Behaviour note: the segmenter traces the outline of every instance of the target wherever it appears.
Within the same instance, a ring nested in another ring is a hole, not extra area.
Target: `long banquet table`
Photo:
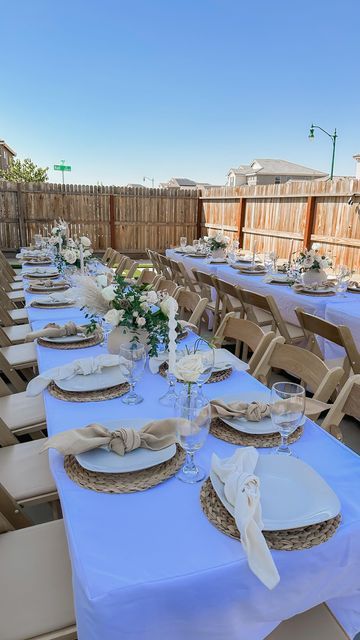
[[[169,249],[165,254],[170,258],[176,261],[181,261],[190,273],[193,268],[214,275],[232,284],[239,285],[246,289],[265,295],[272,295],[275,299],[285,321],[299,324],[295,312],[296,307],[300,307],[307,312],[338,324],[347,324],[353,331],[354,336],[360,350],[360,333],[359,328],[360,306],[360,293],[354,293],[348,292],[344,295],[324,296],[312,296],[295,292],[290,286],[284,285],[267,283],[262,275],[248,275],[241,273],[227,264],[210,264],[203,258],[194,258]],[[342,356],[339,348],[327,342],[325,355],[328,359]]]
[[[310,550],[272,552],[281,577],[279,585],[271,592],[250,572],[240,543],[224,535],[211,525],[202,512],[199,501],[200,485],[184,485],[174,477],[145,492],[117,495],[99,493],[82,488],[70,480],[63,467],[63,457],[52,449],[50,453],[50,463],[61,500],[73,571],[73,584],[79,640],[201,640],[262,640],[284,619],[324,601],[328,602],[351,636],[360,629],[360,506],[359,499],[360,457],[307,419],[303,436],[293,447],[296,454],[316,469],[336,492],[341,501],[342,523],[334,536],[327,542]],[[130,408],[119,399],[86,403],[62,402],[45,392],[44,397],[49,435],[90,423],[131,417],[160,418],[172,415],[172,410],[159,405],[158,399],[166,390],[166,381],[148,370],[139,386],[145,401]],[[83,357],[94,356],[105,350],[100,346],[77,350],[58,350],[37,346],[40,371]],[[228,380],[206,386],[206,393],[212,398],[241,389],[246,391],[250,401],[256,389],[263,389],[262,385],[245,372],[233,372]],[[209,470],[212,451],[223,457],[233,454],[234,446],[210,436],[198,455],[199,462]],[[28,307],[29,319],[35,330],[57,317],[58,311],[49,310],[39,318],[38,309]],[[68,309],[69,317],[81,317],[80,309]],[[26,294],[27,302],[33,297]]]

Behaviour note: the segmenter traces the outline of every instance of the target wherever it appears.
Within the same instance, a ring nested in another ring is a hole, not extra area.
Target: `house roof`
[[[255,174],[276,175],[288,175],[325,176],[327,175],[327,173],[311,168],[284,160],[278,159],[255,159],[251,164],[251,169],[249,173]],[[254,169],[253,166],[256,161],[261,167],[260,169]]]
[[[179,186],[196,186],[197,182],[187,178],[170,178],[172,179],[168,182],[171,183],[175,183]]]
[[[2,146],[6,148],[9,152],[11,154],[14,156],[16,156],[17,155],[15,151],[11,148],[9,146],[5,141],[0,139],[0,146]]]

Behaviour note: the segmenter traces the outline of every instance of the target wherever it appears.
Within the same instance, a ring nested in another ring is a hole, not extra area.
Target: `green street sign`
[[[71,166],[67,165],[54,165],[54,170],[63,171],[71,171]]]

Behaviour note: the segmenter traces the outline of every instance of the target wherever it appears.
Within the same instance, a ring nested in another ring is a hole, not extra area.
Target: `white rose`
[[[118,326],[122,319],[124,314],[123,310],[110,309],[106,314],[103,319],[110,324],[114,326]]]
[[[209,236],[204,236],[203,238],[204,242],[208,242],[209,238]]]
[[[133,317],[136,318],[140,315],[139,314],[138,311],[134,311],[133,313]]]
[[[83,236],[81,237],[80,238],[80,243],[84,246],[82,247],[87,247],[87,248],[91,246],[91,241],[88,237],[84,236]]]
[[[90,250],[86,249],[83,253],[84,258],[90,257],[92,254],[92,252]]]
[[[74,248],[76,245],[73,239],[72,238],[68,238],[70,239],[67,239],[67,244],[69,248]]]
[[[156,304],[158,301],[158,294],[154,291],[149,291],[147,294],[146,298],[145,298],[148,304]]]
[[[169,296],[163,300],[160,304],[160,308],[163,314],[169,317],[171,301],[172,301],[173,306],[175,313],[175,315],[178,309],[178,303],[173,297]]]
[[[67,249],[63,251],[62,254],[64,257],[64,258],[68,264],[73,264],[76,262],[77,258],[76,252],[74,250],[70,249]]]
[[[114,288],[114,285],[109,285],[104,288],[101,293],[102,293],[103,298],[108,302],[110,302],[114,300],[116,296]]]
[[[107,276],[106,274],[101,274],[96,276],[96,282],[99,287],[103,288],[107,287],[108,283]]]
[[[140,305],[141,309],[145,311],[145,312],[149,310],[149,308],[150,308],[148,303],[144,301]]]
[[[143,327],[146,323],[146,319],[143,317],[138,317],[136,321],[136,322],[139,327]]]
[[[204,369],[201,353],[195,354],[197,353],[185,356],[176,362],[174,369],[174,374],[177,379],[189,383],[195,383],[198,379]]]
[[[53,227],[51,230],[51,234],[54,235],[56,235],[58,231],[58,227]]]
[[[52,245],[54,245],[58,244],[59,240],[57,236],[53,236],[49,238],[49,243]]]

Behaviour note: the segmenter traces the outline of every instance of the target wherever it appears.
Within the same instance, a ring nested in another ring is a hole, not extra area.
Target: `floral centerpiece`
[[[169,339],[169,316],[170,296],[161,292],[156,292],[148,285],[137,285],[131,283],[121,276],[116,276],[114,282],[104,287],[105,282],[104,277],[99,276],[96,280],[89,277],[80,278],[78,292],[81,304],[86,310],[92,324],[96,325],[96,319],[100,317],[113,327],[108,340],[108,348],[110,352],[118,352],[121,343],[132,341],[140,342],[148,346],[150,357],[157,355],[159,342],[168,347]]]
[[[302,272],[302,277],[304,284],[322,283],[328,279],[324,269],[331,267],[332,264],[330,259],[325,255],[320,253],[319,249],[312,249],[301,252],[296,264]]]
[[[61,249],[59,255],[61,261],[66,265],[74,266],[80,268],[82,260],[84,264],[92,257],[93,251],[91,247],[91,241],[87,236],[82,236],[76,239],[68,238],[66,248]]]
[[[214,236],[204,236],[203,240],[209,249],[213,257],[217,258],[221,258],[225,257],[226,253],[226,249],[231,239],[220,232],[219,232]]]

